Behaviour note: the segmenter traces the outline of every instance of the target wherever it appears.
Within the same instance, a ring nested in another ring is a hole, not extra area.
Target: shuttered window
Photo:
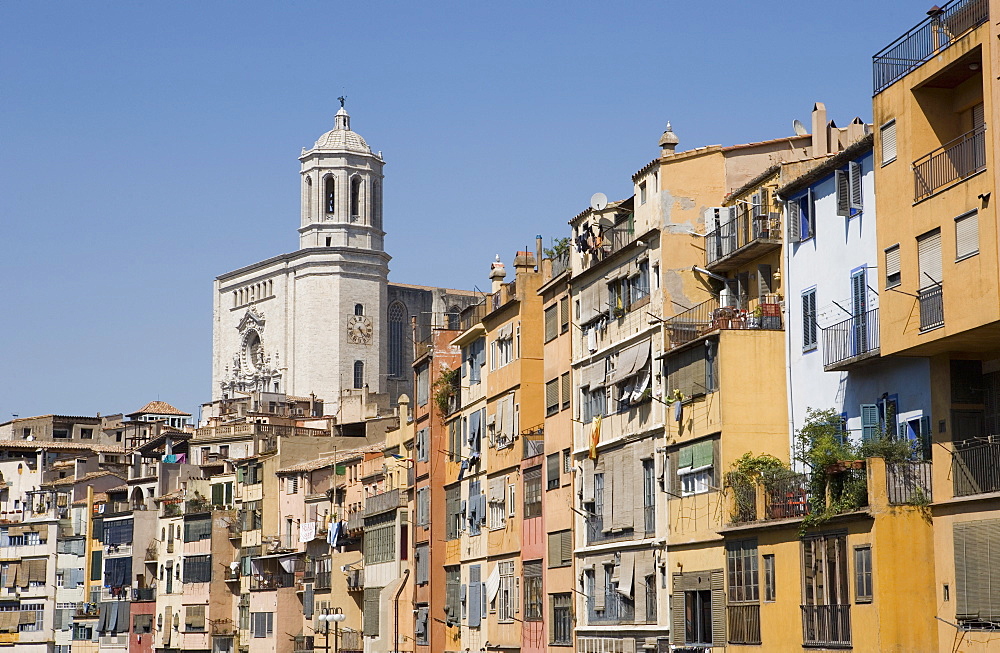
[[[186,631],[201,632],[205,631],[206,624],[205,611],[205,605],[198,605],[194,606],[187,606],[185,613],[185,627]]]
[[[210,582],[211,578],[212,564],[210,555],[202,556],[189,556],[184,558],[183,579],[183,583],[193,583]]]
[[[849,201],[852,216],[863,209],[862,184],[862,165],[858,162],[850,162],[848,168],[850,195]]]
[[[882,126],[880,130],[881,155],[881,161],[883,165],[891,162],[896,159],[897,153],[896,124],[894,119]]]
[[[848,172],[843,170],[836,170],[835,175],[836,199],[837,215],[846,217],[850,215],[850,182]]]
[[[553,305],[544,310],[544,341],[547,342],[557,337],[559,332],[558,315],[558,305]]]
[[[415,547],[415,564],[416,584],[419,585],[427,584],[429,581],[429,544],[420,544]]]
[[[1000,583],[995,582],[995,570],[1000,568],[1000,520],[994,519],[956,523],[953,528],[955,562],[956,618],[965,628],[980,629],[993,629],[992,623],[1000,621]]]
[[[367,637],[377,637],[379,634],[380,600],[380,595],[383,588],[379,587],[373,588],[368,587],[364,589],[363,602],[363,635]]]
[[[817,344],[816,296],[816,289],[813,288],[802,293],[801,297],[802,301],[803,350],[810,350],[816,348]]]
[[[559,397],[559,379],[554,379],[545,383],[546,416],[551,416],[558,412],[560,404]]]
[[[939,228],[917,238],[918,252],[918,265],[920,276],[918,288],[923,289],[939,285],[942,281],[941,236]]]
[[[671,606],[671,627],[670,638],[672,643],[679,646],[704,645],[723,645],[725,641],[725,605],[724,572],[720,569],[710,571],[674,573]]]
[[[885,249],[885,281],[886,289],[900,285],[901,281],[901,274],[900,247],[898,244]]]
[[[685,398],[706,393],[706,373],[705,346],[699,346],[691,348],[670,356],[667,360],[667,389],[669,394],[675,391],[680,391]]]
[[[559,301],[560,327],[560,333],[566,333],[569,329],[570,319],[569,300],[569,296],[564,296]]]
[[[566,372],[561,377],[561,390],[562,400],[561,409],[564,410],[570,408],[571,402],[571,382],[570,373]]]
[[[252,632],[253,638],[264,638],[273,636],[273,612],[251,612]]]
[[[558,645],[572,645],[572,638],[573,622],[571,613],[572,605],[572,597],[570,593],[550,594],[551,615],[550,624],[550,643]]]
[[[548,568],[553,568],[569,566],[572,562],[573,541],[571,529],[548,534]]]
[[[481,623],[483,594],[482,596],[481,573],[481,565],[471,565],[469,568],[469,593],[468,616],[468,625],[471,627],[478,627]]]
[[[524,621],[542,621],[543,597],[542,583],[543,571],[542,560],[523,562],[522,571],[524,579]]]
[[[956,261],[979,253],[979,240],[978,215],[976,211],[973,211],[955,219],[956,246]]]
[[[870,546],[855,547],[854,554],[855,580],[855,598],[856,602],[861,603],[871,602],[873,597],[872,554]]]
[[[558,452],[553,454],[548,455],[546,459],[546,489],[550,490],[559,489],[561,480],[560,475],[560,455]]]

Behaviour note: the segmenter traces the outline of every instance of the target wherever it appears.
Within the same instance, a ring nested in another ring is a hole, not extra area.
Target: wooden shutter
[[[835,176],[836,198],[837,216],[850,216],[850,182],[847,172],[842,170],[835,170]]]
[[[766,295],[771,293],[772,289],[772,269],[770,265],[766,264],[758,264],[757,269],[758,291],[758,298],[762,298]]]
[[[862,441],[868,441],[874,439],[876,436],[879,423],[878,412],[878,408],[876,404],[861,404],[860,411],[862,426]]]
[[[561,381],[562,409],[570,408],[572,391],[571,384],[571,378],[568,372],[561,375]]]
[[[560,547],[560,558],[561,566],[568,566],[572,564],[573,550],[573,534],[572,530],[566,530],[559,533]]]
[[[712,633],[713,645],[722,646],[726,643],[726,604],[724,584],[724,571],[721,569],[710,571],[711,581],[711,593]]]
[[[673,644],[678,645],[684,645],[686,636],[685,630],[685,598],[682,581],[683,577],[683,573],[673,573],[673,584],[671,598],[671,624],[670,639]]]
[[[956,237],[956,259],[960,259],[978,253],[979,249],[979,241],[978,218],[977,212],[974,211],[970,213],[960,217],[955,220]]]
[[[940,230],[939,229],[918,238],[918,266],[920,277],[918,288],[922,289],[938,285],[942,280],[941,240]]]
[[[568,330],[570,321],[569,300],[569,296],[564,296],[559,301],[559,306],[560,328],[561,332],[565,332]]]
[[[559,411],[559,381],[557,378],[545,383],[545,394],[546,416],[550,416]]]
[[[480,565],[471,565],[469,568],[468,612],[468,624],[471,628],[480,626],[482,609],[481,604],[482,596],[481,573],[481,569]]]
[[[808,227],[807,238],[812,238],[815,234],[815,196],[812,188],[809,188],[807,192],[807,225]]]
[[[800,206],[798,198],[785,202],[786,214],[786,219],[788,227],[788,236],[789,242],[798,242],[801,240],[800,213]]]
[[[860,163],[856,162],[849,162],[850,201],[850,208],[859,211],[863,208],[862,183],[862,167]]]
[[[555,338],[558,334],[558,321],[557,306],[554,305],[544,310],[544,339],[547,342]]]
[[[983,126],[985,124],[984,111],[984,103],[980,103],[971,108],[972,120],[972,125],[973,129]]]
[[[881,127],[880,131],[881,153],[882,154],[881,161],[883,165],[894,160],[897,156],[896,133],[896,124],[894,120]]]

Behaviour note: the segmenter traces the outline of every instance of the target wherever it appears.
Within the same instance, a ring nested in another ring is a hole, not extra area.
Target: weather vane
[[[347,97],[342,95],[337,98],[338,99],[340,103],[342,108],[344,108],[345,102],[347,98],[345,98]]]

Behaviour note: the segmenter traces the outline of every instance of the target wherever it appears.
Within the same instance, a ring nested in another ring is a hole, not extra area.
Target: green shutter
[[[873,404],[861,404],[860,409],[862,428],[862,437],[863,441],[869,441],[875,439],[877,432],[879,422],[878,409],[877,405]]]
[[[923,458],[925,460],[932,460],[932,443],[931,422],[929,416],[922,416],[920,419],[920,434],[919,434]]]
[[[102,550],[98,549],[91,552],[91,562],[90,581],[98,581],[102,580]]]
[[[699,467],[709,466],[713,464],[713,440],[706,440],[691,445],[692,455],[692,467],[698,468]]]
[[[677,459],[677,468],[680,469],[693,466],[693,455],[694,447],[690,445],[681,448],[678,452]]]

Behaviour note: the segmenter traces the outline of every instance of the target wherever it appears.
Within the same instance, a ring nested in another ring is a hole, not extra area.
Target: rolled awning
[[[624,349],[619,355],[616,368],[609,377],[608,384],[613,384],[618,383],[628,378],[644,368],[649,358],[651,341],[648,339]]]

